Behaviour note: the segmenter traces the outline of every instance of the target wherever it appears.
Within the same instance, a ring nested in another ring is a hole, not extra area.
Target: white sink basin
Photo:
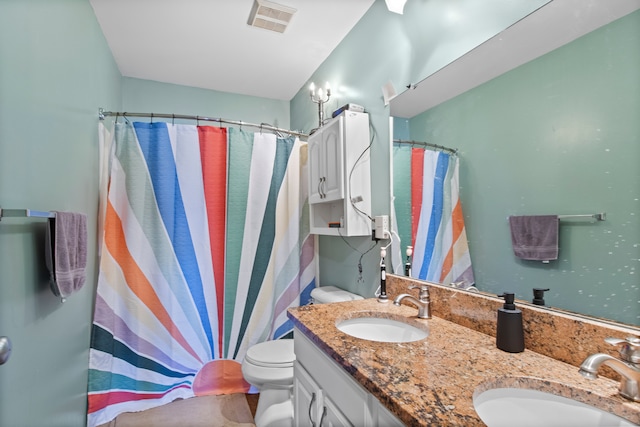
[[[427,331],[401,321],[392,319],[379,317],[366,316],[339,321],[336,326],[340,331],[357,338],[373,341],[384,342],[410,342],[420,340],[425,338],[429,335]]]
[[[489,427],[515,426],[522,427],[556,426],[569,427],[602,427],[635,426],[637,425],[613,414],[575,400],[536,390],[513,388],[495,388],[483,392],[474,397],[473,402],[476,411],[484,423]]]

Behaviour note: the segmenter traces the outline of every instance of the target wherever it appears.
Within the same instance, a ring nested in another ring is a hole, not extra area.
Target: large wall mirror
[[[411,241],[410,183],[406,182],[407,157],[401,146],[411,140],[458,149],[460,194],[476,288],[493,295],[511,290],[522,301],[532,301],[534,288],[549,288],[545,295],[546,305],[640,327],[640,120],[640,6],[637,1],[610,2],[595,0],[572,2],[553,1],[390,101],[394,139],[406,142],[393,144],[391,151],[396,220],[403,247]],[[559,259],[546,263],[516,259],[512,248],[508,217],[512,215],[539,215],[543,214],[570,215],[559,223]],[[585,215],[602,213],[607,214],[603,222]]]

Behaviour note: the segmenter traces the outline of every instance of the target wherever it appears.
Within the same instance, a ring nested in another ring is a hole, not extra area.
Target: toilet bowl
[[[282,339],[259,343],[249,348],[242,364],[242,373],[247,382],[257,388],[260,394],[255,416],[255,423],[257,427],[277,426],[293,426],[293,406],[292,399],[293,377],[293,365],[295,358],[293,343],[293,339]]]
[[[260,394],[255,416],[255,423],[257,427],[293,427],[294,420],[293,409],[293,367],[295,359],[293,339],[280,339],[257,344],[249,348],[242,363],[242,372],[246,381],[257,389]],[[362,299],[362,297],[332,286],[316,288],[311,292],[313,303],[326,303]]]

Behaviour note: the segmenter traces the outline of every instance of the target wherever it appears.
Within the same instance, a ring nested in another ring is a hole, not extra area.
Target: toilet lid
[[[248,362],[258,366],[280,368],[289,367],[293,366],[295,359],[293,340],[291,339],[281,339],[279,340],[268,341],[251,346],[246,354],[245,358]]]

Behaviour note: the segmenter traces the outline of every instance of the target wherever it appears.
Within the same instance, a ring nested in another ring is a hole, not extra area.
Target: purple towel
[[[87,256],[87,234],[86,215],[81,213],[57,212],[55,218],[50,219],[47,231],[46,262],[51,275],[51,287],[54,294],[64,299],[81,288],[85,284],[86,275],[85,271]]]
[[[559,219],[557,215],[535,215],[533,216],[510,216],[509,220],[513,250],[515,255],[521,259],[530,260],[543,261],[556,260],[558,257],[558,247]]]

